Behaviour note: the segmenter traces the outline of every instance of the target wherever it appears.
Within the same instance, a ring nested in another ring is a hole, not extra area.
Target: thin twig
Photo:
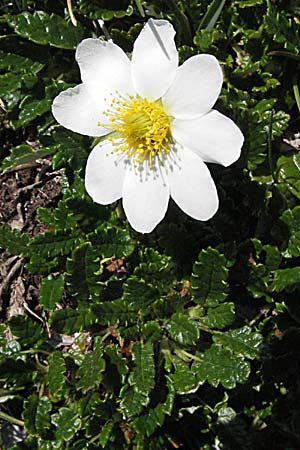
[[[98,19],[98,22],[108,42],[113,42],[113,41],[108,31],[108,30],[105,25],[104,21],[102,19]]]
[[[1,411],[0,412],[0,418],[6,421],[23,427],[24,425],[24,421],[22,421],[11,416]]]
[[[4,279],[0,287],[0,299],[2,299],[3,294],[6,290],[10,284],[14,276],[18,270],[22,267],[23,263],[23,258],[19,258],[12,267],[9,272]]]
[[[67,6],[70,17],[72,23],[76,28],[77,24],[77,21],[74,15],[72,7],[72,2],[71,0],[67,0]]]

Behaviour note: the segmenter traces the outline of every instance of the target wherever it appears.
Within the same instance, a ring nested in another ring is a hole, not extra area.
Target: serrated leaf
[[[218,411],[218,423],[221,423],[226,424],[231,422],[236,416],[236,412],[231,408],[226,405],[223,405]]]
[[[146,414],[136,418],[133,422],[133,428],[139,433],[143,436],[151,436],[158,427],[161,427],[165,419],[165,415],[171,415],[173,407],[174,400],[175,394],[175,390],[173,385],[171,379],[168,379],[168,392],[164,403],[159,403],[153,408],[149,408]]]
[[[80,241],[80,237],[74,233],[73,235],[69,233],[47,231],[43,234],[40,234],[35,236],[30,242],[30,250],[33,255],[38,255],[42,259],[49,257],[49,258],[53,258],[59,255],[68,255],[74,246],[75,247]]]
[[[128,306],[123,299],[118,299],[109,302],[105,302],[97,304],[92,305],[92,311],[95,316],[95,321],[99,324],[106,326],[110,324],[125,324],[136,323],[138,316],[137,311],[127,307]]]
[[[27,316],[23,315],[14,315],[8,322],[10,329],[12,334],[20,339],[23,345],[30,346],[35,344],[46,337],[41,323],[35,321],[31,318]]]
[[[124,385],[120,392],[120,408],[123,414],[124,418],[128,418],[139,415],[144,407],[148,405],[149,401],[149,396],[142,393],[134,389],[134,387]]]
[[[286,223],[289,228],[290,233],[290,237],[288,242],[288,246],[285,252],[286,257],[300,257],[300,206],[296,206],[293,210],[289,209],[284,212],[281,217],[284,222]]]
[[[299,152],[291,156],[282,156],[278,159],[277,163],[278,175],[278,180],[283,183],[285,183],[290,192],[294,195],[300,200],[300,180],[299,176],[300,160],[300,154]]]
[[[47,278],[43,278],[40,291],[40,303],[43,308],[48,311],[55,309],[56,304],[60,302],[64,289],[64,279],[63,275],[60,275],[56,278],[53,277],[53,275],[49,275]]]
[[[52,407],[51,403],[48,397],[44,396],[43,397],[39,397],[35,395],[31,395],[25,403],[24,407],[23,416],[26,428],[33,436],[42,435],[50,428],[50,417],[49,412],[51,411]]]
[[[105,354],[109,357],[111,364],[115,365],[121,378],[122,383],[124,383],[126,375],[127,375],[128,371],[127,360],[119,354],[119,350],[117,346],[111,345],[107,345],[105,348]]]
[[[97,250],[93,248],[92,244],[89,242],[85,242],[74,249],[70,258],[68,258],[66,268],[67,273],[66,273],[65,277],[70,293],[76,298],[79,303],[86,303],[94,298],[98,298],[100,290],[100,261],[99,254]]]
[[[124,302],[129,306],[127,307],[135,311],[141,311],[141,314],[145,315],[148,313],[151,306],[159,297],[158,289],[152,285],[147,284],[143,279],[138,279],[136,276],[132,275],[127,280],[123,287],[124,290],[123,297]]]
[[[16,90],[21,88],[22,82],[20,75],[12,73],[6,73],[0,75],[0,96],[2,97]]]
[[[112,421],[107,421],[102,428],[100,433],[99,436],[99,443],[102,447],[103,448],[108,448],[106,447],[112,433],[112,431],[114,427],[114,422]]]
[[[245,361],[242,355],[233,355],[229,349],[214,344],[204,353],[202,362],[194,361],[193,365],[193,369],[196,374],[197,378],[200,382],[209,381],[207,382],[216,388],[221,383],[225,389],[232,389],[236,387],[236,383],[244,383],[248,378],[250,371],[250,367],[249,363]]]
[[[14,147],[10,150],[10,155],[3,159],[0,169],[2,171],[8,171],[13,168],[22,164],[26,164],[49,155],[53,153],[56,150],[52,148],[43,148],[36,150],[30,146],[26,144],[21,144],[20,146]]]
[[[12,230],[8,225],[0,225],[0,248],[4,249],[11,253],[15,255],[23,254],[26,257],[28,250],[27,246],[29,242],[29,237],[25,234],[21,233],[16,230]]]
[[[28,99],[28,101],[22,102],[22,106],[17,120],[12,121],[13,127],[16,129],[20,127],[28,125],[33,120],[49,111],[51,106],[52,99],[44,98],[42,99]],[[49,154],[54,153],[54,149],[52,149]]]
[[[97,247],[100,255],[104,258],[117,257],[125,257],[130,255],[133,251],[135,247],[128,230],[119,228],[112,225],[108,223],[103,223],[92,233],[88,234],[88,239],[92,242],[93,246]]]
[[[66,369],[65,361],[60,352],[56,351],[49,355],[47,360],[48,364],[48,382],[49,390],[51,395],[52,401],[58,401],[65,397],[68,391],[66,381],[65,375]]]
[[[232,330],[222,333],[213,335],[213,341],[217,344],[221,345],[230,349],[234,353],[242,355],[248,358],[253,359],[258,356],[258,355],[263,339],[261,335],[252,331],[250,327],[244,325],[244,327]]]
[[[294,268],[279,269],[274,271],[273,273],[274,277],[271,286],[272,291],[279,292],[289,287],[291,289],[296,288],[296,286],[300,284],[300,267],[292,267]]]
[[[22,73],[37,74],[45,65],[37,62],[32,59],[22,55],[16,53],[13,48],[9,49],[4,47],[3,40],[0,44],[1,49],[0,50],[0,69],[5,70],[5,69],[11,72],[15,73],[24,72]]]
[[[192,345],[196,343],[199,338],[200,332],[199,334],[199,329],[196,323],[189,318],[186,314],[182,313],[175,313],[167,323],[165,323],[165,327],[173,340],[183,345]]]
[[[70,23],[66,22],[63,18],[55,14],[49,15],[43,11],[35,11],[32,15],[28,10],[16,16],[10,17],[8,22],[10,26],[14,28],[15,32],[19,35],[28,39],[36,43],[45,45],[48,44],[59,48],[70,49],[74,49],[79,42],[84,38],[84,33],[80,23],[76,28]]]
[[[69,165],[73,170],[81,169],[85,163],[87,158],[87,150],[89,147],[89,143],[88,138],[64,129],[54,130],[52,136],[54,140],[57,151],[52,160],[52,165],[54,170],[60,167],[65,165]],[[76,152],[74,152],[74,148],[76,148]]]
[[[78,310],[70,309],[62,309],[53,312],[49,320],[51,328],[53,328],[56,332],[60,333],[71,334],[78,332],[87,327],[91,322],[93,318],[93,314],[89,310],[83,309],[76,309]]]
[[[62,441],[56,441],[43,439],[39,438],[41,439],[38,439],[38,446],[39,450],[63,450],[64,448],[64,442]]]
[[[243,8],[255,6],[263,3],[263,0],[235,0],[234,3],[235,4],[236,4],[241,8]]]
[[[106,366],[105,361],[103,357],[103,344],[101,339],[96,337],[93,349],[90,353],[84,355],[84,358],[77,372],[77,376],[81,378],[76,384],[76,388],[85,392],[100,384],[103,378],[102,372],[104,371]]]
[[[213,308],[208,308],[207,315],[200,319],[202,323],[210,328],[222,329],[233,322],[235,318],[235,308],[234,303],[230,302],[226,302],[226,303],[218,305]]]
[[[139,392],[146,396],[149,394],[154,387],[154,378],[155,374],[153,352],[153,344],[150,342],[144,344],[141,342],[135,342],[131,349],[132,356],[134,363],[134,367],[132,371],[129,376],[128,381],[130,385],[134,387],[135,391]]]
[[[191,280],[191,289],[193,293],[195,302],[199,304],[206,304],[209,306],[215,306],[220,302],[224,301],[226,297],[228,269],[226,267],[226,258],[215,249],[209,247],[207,250],[202,250],[199,255],[198,259],[193,266],[193,272]]]
[[[63,407],[59,409],[57,414],[52,415],[51,420],[52,424],[56,426],[55,435],[57,440],[61,440],[68,441],[72,439],[75,434],[81,427],[81,419],[69,408]]]
[[[183,360],[176,356],[172,356],[172,361],[174,368],[174,373],[170,376],[173,381],[176,392],[180,394],[185,394],[195,390],[199,383],[196,377],[194,372],[191,368],[189,363]]]
[[[144,280],[150,284],[157,287],[158,290],[163,293],[168,291],[170,287],[170,283],[172,282],[172,277],[169,266],[170,264],[170,259],[167,255],[162,255],[157,251],[151,248],[146,248],[141,254],[142,262],[136,267],[133,274],[139,278]]]

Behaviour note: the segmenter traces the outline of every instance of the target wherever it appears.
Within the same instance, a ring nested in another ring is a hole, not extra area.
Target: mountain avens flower
[[[87,191],[95,202],[105,205],[122,198],[124,210],[132,227],[142,233],[151,232],[162,219],[166,213],[170,196],[184,212],[195,219],[204,221],[210,219],[218,209],[218,197],[216,187],[205,162],[212,162],[227,166],[238,160],[243,142],[243,135],[233,121],[212,108],[218,98],[223,80],[222,71],[216,57],[206,54],[193,56],[178,67],[178,54],[174,41],[175,31],[168,21],[150,19],[135,41],[131,60],[116,44],[98,39],[85,39],[79,45],[76,52],[76,59],[80,68],[82,83],[61,93],[55,98],[52,108],[54,116],[59,123],[70,130],[89,136],[106,137],[92,149],[87,162],[85,181]]]

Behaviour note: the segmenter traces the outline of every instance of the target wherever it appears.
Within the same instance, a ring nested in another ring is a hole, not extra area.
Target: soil
[[[48,159],[43,159],[23,167],[17,167],[8,172],[4,173],[0,176],[1,189],[0,194],[0,224],[7,224],[13,229],[26,233],[31,236],[44,232],[48,227],[37,218],[37,211],[39,207],[52,207],[56,205],[60,195],[60,172],[52,172],[51,163]],[[24,262],[21,256],[13,256],[0,249],[0,313],[3,319],[7,319],[16,314],[25,314],[26,307],[33,308],[38,302],[40,283],[40,277],[29,274],[24,267]]]

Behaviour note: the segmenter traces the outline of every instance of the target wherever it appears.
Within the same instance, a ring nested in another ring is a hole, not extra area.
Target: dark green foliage
[[[9,19],[8,22],[10,26],[14,28],[15,32],[19,35],[28,39],[38,44],[48,44],[59,48],[74,49],[79,42],[83,39],[84,33],[80,25],[75,27],[68,23],[61,17],[55,14],[49,15],[43,11],[36,11],[32,14],[26,11]]]
[[[299,84],[299,6],[295,0],[236,0],[140,1],[72,0],[73,17],[65,1],[13,0],[0,5],[0,71],[1,167],[5,204],[10,180],[15,180],[15,197],[1,211],[0,246],[4,260],[0,272],[4,287],[0,301],[0,448],[14,450],[161,450],[182,449],[275,450],[300,448],[299,389],[300,351],[300,221]],[[190,56],[205,52],[217,56],[224,74],[224,83],[216,108],[233,119],[244,132],[245,142],[240,160],[231,167],[209,166],[219,192],[220,204],[218,213],[206,224],[189,218],[171,200],[166,217],[151,235],[139,235],[129,227],[119,202],[105,207],[92,202],[85,190],[84,181],[86,160],[96,141],[59,127],[51,113],[51,103],[58,93],[80,82],[80,74],[74,58],[76,45],[84,38],[104,37],[101,19],[114,42],[130,54],[134,40],[149,17],[168,19],[174,24],[181,64]],[[48,196],[41,191],[45,172],[50,180],[58,178],[59,193],[48,201],[34,201]],[[15,220],[32,207],[32,224]],[[9,442],[10,426],[21,432],[20,439]],[[14,262],[25,264],[14,272]],[[20,305],[16,301],[24,283]],[[31,186],[25,185],[29,172]]]

